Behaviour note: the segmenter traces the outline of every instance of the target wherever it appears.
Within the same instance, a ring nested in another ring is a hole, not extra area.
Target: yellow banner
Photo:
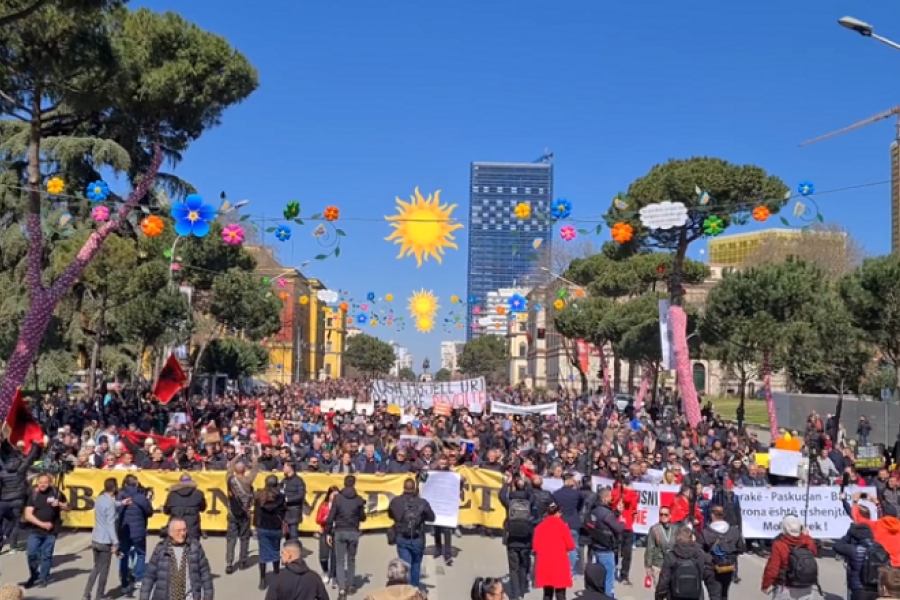
[[[456,470],[462,477],[459,523],[464,526],[480,525],[490,528],[502,528],[506,512],[498,500],[502,481],[502,474],[463,467]],[[113,476],[121,483],[128,472],[114,471],[76,470],[65,477],[65,492],[73,510],[63,514],[64,526],[78,528],[92,528],[94,524],[94,500],[103,489],[104,480]],[[385,529],[392,524],[386,513],[390,500],[401,494],[405,475],[358,475],[356,490],[367,502],[367,519],[362,529]],[[197,472],[190,474],[205,495],[207,507],[201,518],[202,528],[207,531],[225,531],[227,527],[228,500],[225,472]],[[300,474],[306,485],[304,516],[300,531],[316,533],[319,529],[315,522],[315,516],[329,487],[342,485],[344,475],[322,474]],[[153,492],[153,505],[157,512],[149,522],[150,529],[160,529],[169,519],[161,513],[170,487],[177,482],[182,473],[162,471],[140,471],[134,473],[144,487]],[[269,473],[259,473],[253,487],[260,488]]]

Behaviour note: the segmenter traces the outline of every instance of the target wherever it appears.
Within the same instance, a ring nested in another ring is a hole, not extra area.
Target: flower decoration
[[[287,281],[284,279],[278,279],[277,282],[278,287],[281,288],[285,288],[287,285]]]
[[[243,242],[244,234],[243,228],[237,224],[228,224],[223,228],[222,237],[224,242],[229,245],[239,245]]]
[[[759,206],[752,211],[752,215],[755,220],[759,222],[764,222],[768,219],[770,215],[770,211],[767,207],[763,206]]]
[[[571,202],[564,198],[560,198],[553,203],[551,211],[552,217],[557,220],[564,219],[570,216],[572,210],[572,206]]]
[[[499,322],[495,322],[497,323],[494,323],[494,327],[498,329],[502,326],[501,325]]]
[[[564,288],[560,288],[559,290],[558,288],[557,294],[558,298],[565,299],[568,295],[568,290]]]
[[[108,185],[103,180],[97,180],[87,186],[86,195],[88,199],[94,202],[100,202],[107,199],[110,191]]]
[[[269,285],[271,282],[271,278],[267,277],[263,277],[262,280],[263,285]]]
[[[98,222],[105,222],[109,220],[110,214],[108,207],[102,205],[93,208],[91,212],[93,219]]]
[[[326,235],[327,231],[323,224],[319,224],[312,232],[313,237],[320,238]]]
[[[530,204],[523,202],[521,202],[515,206],[515,212],[516,216],[520,219],[526,219],[530,217],[532,212]]]
[[[374,292],[368,292],[367,295],[367,300],[374,303],[376,296]]]
[[[554,308],[557,310],[562,310],[565,306],[565,302],[563,299],[559,298],[554,302]]]
[[[327,206],[323,214],[324,218],[328,221],[331,222],[335,221],[339,219],[340,211],[338,207],[334,206]]]
[[[560,237],[565,241],[572,241],[576,238],[577,234],[576,229],[570,225],[565,225],[560,230]]]
[[[47,192],[53,195],[61,194],[65,188],[65,184],[64,180],[59,177],[53,177],[47,182],[46,186]]]
[[[506,312],[506,308],[502,306],[497,306],[496,311],[498,315],[504,315]]]
[[[361,310],[366,311],[367,311],[369,307],[368,304],[364,303],[360,305]]]
[[[286,301],[289,299],[289,295],[287,292],[281,291],[283,292],[280,292],[279,296],[282,301]]]
[[[300,205],[298,201],[291,201],[287,203],[286,207],[283,212],[284,218],[288,220],[292,220],[298,217],[300,213]]]
[[[164,228],[164,223],[160,217],[155,215],[151,215],[144,218],[141,223],[141,228],[144,234],[148,237],[156,237],[160,235]]]
[[[657,266],[656,270],[657,274],[661,275],[665,274],[666,270],[666,266],[661,264]]]
[[[346,321],[348,325],[353,325],[355,322],[353,318],[352,317],[348,317]]]
[[[347,302],[341,302],[338,307],[340,312],[347,312],[347,311],[349,307]]]
[[[536,312],[540,312],[543,308],[543,306],[539,303],[537,303],[533,305],[533,310]]]
[[[373,318],[372,317],[369,324],[374,327],[378,325],[378,323],[377,319]]]
[[[798,188],[798,192],[803,196],[808,196],[814,193],[815,188],[813,183],[808,181],[804,181],[799,184]]]
[[[478,301],[478,297],[474,295],[470,295],[468,299],[469,304],[476,304]]]
[[[716,216],[708,216],[703,223],[703,230],[706,235],[713,236],[717,236],[723,232],[725,227],[722,219]]]
[[[510,312],[522,312],[526,309],[527,300],[519,294],[514,294],[508,299],[508,304]]]
[[[633,239],[634,230],[630,224],[622,222],[619,222],[614,225],[611,232],[611,235],[614,241],[621,244],[626,243]]]
[[[450,299],[451,303],[459,303],[459,297],[455,295],[452,295]]]
[[[364,314],[359,314],[356,318],[357,323],[363,325],[367,323],[368,319],[366,315]]]
[[[275,235],[278,240],[284,242],[290,240],[291,236],[291,230],[289,226],[285,225],[281,225],[276,228]]]
[[[463,325],[461,323],[457,323],[456,326],[457,329],[462,329]]]
[[[477,306],[473,308],[473,314],[477,314],[476,315],[481,313],[481,308]]]
[[[583,288],[576,288],[575,292],[575,296],[578,297],[584,297],[585,293]]]
[[[185,198],[185,202],[173,204],[170,214],[175,221],[175,232],[180,236],[206,237],[210,230],[209,222],[215,219],[216,213],[212,206],[204,204],[202,197],[198,194],[190,194]]]
[[[389,294],[385,294],[385,301],[390,302],[392,302],[393,298],[393,294],[387,293]]]
[[[299,298],[299,304],[306,306],[309,302],[309,297],[305,295],[304,295]]]

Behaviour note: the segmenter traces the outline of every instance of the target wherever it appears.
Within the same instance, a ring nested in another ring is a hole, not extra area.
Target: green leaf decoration
[[[298,225],[302,226],[304,225],[304,221],[302,219],[298,218],[297,218],[293,221]]]
[[[317,220],[321,219],[321,213],[316,213],[309,218],[312,220]]]
[[[818,212],[817,213],[816,217],[818,221],[824,223],[824,218],[822,214]]]
[[[321,255],[317,255],[313,258],[316,260],[322,260],[326,259],[328,255],[324,254],[319,254]]]
[[[342,237],[346,236],[346,233],[341,229],[336,229],[336,233],[337,235]]]
[[[270,228],[266,228],[265,232],[267,233],[271,233],[275,232],[277,228],[275,227],[268,227]]]
[[[588,230],[584,229],[578,229],[577,232],[582,235],[590,235],[590,233]]]
[[[240,222],[244,222],[250,219],[250,215],[242,215],[239,220]]]
[[[789,221],[788,220],[788,219],[783,216],[779,218],[781,222],[784,226],[789,227],[791,226]]]
[[[602,229],[602,224],[598,224],[595,229],[595,234],[597,234],[601,233]]]
[[[150,208],[147,206],[140,206],[140,210],[145,214],[150,214]]]
[[[335,257],[339,257],[340,256],[340,252],[341,250],[339,246],[337,247],[336,247],[334,251],[334,255]]]

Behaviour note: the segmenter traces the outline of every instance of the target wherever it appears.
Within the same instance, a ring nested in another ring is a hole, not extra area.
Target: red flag
[[[259,402],[256,403],[256,433],[258,442],[263,445],[272,446],[272,441],[268,432],[264,416]]]
[[[20,441],[25,442],[25,453],[29,452],[33,443],[41,444],[44,437],[44,433],[40,425],[34,417],[21,395],[20,390],[17,389],[11,408],[6,420],[6,424],[9,429],[9,433],[8,438],[11,444],[15,445]]]
[[[188,380],[175,356],[172,353],[161,371],[153,390],[154,395],[164,404],[168,403],[182,388]]]
[[[178,445],[178,440],[175,438],[152,434],[147,434],[140,432],[123,431],[125,432],[120,432],[120,435],[128,439],[134,444],[142,448],[144,448],[145,440],[149,438],[154,440],[155,445],[159,447],[161,450],[165,451],[174,446]]]

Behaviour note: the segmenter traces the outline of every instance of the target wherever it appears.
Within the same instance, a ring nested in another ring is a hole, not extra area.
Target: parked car
[[[614,397],[616,404],[616,408],[619,413],[624,413],[629,410],[633,409],[635,399],[633,395],[624,393],[617,393]]]

